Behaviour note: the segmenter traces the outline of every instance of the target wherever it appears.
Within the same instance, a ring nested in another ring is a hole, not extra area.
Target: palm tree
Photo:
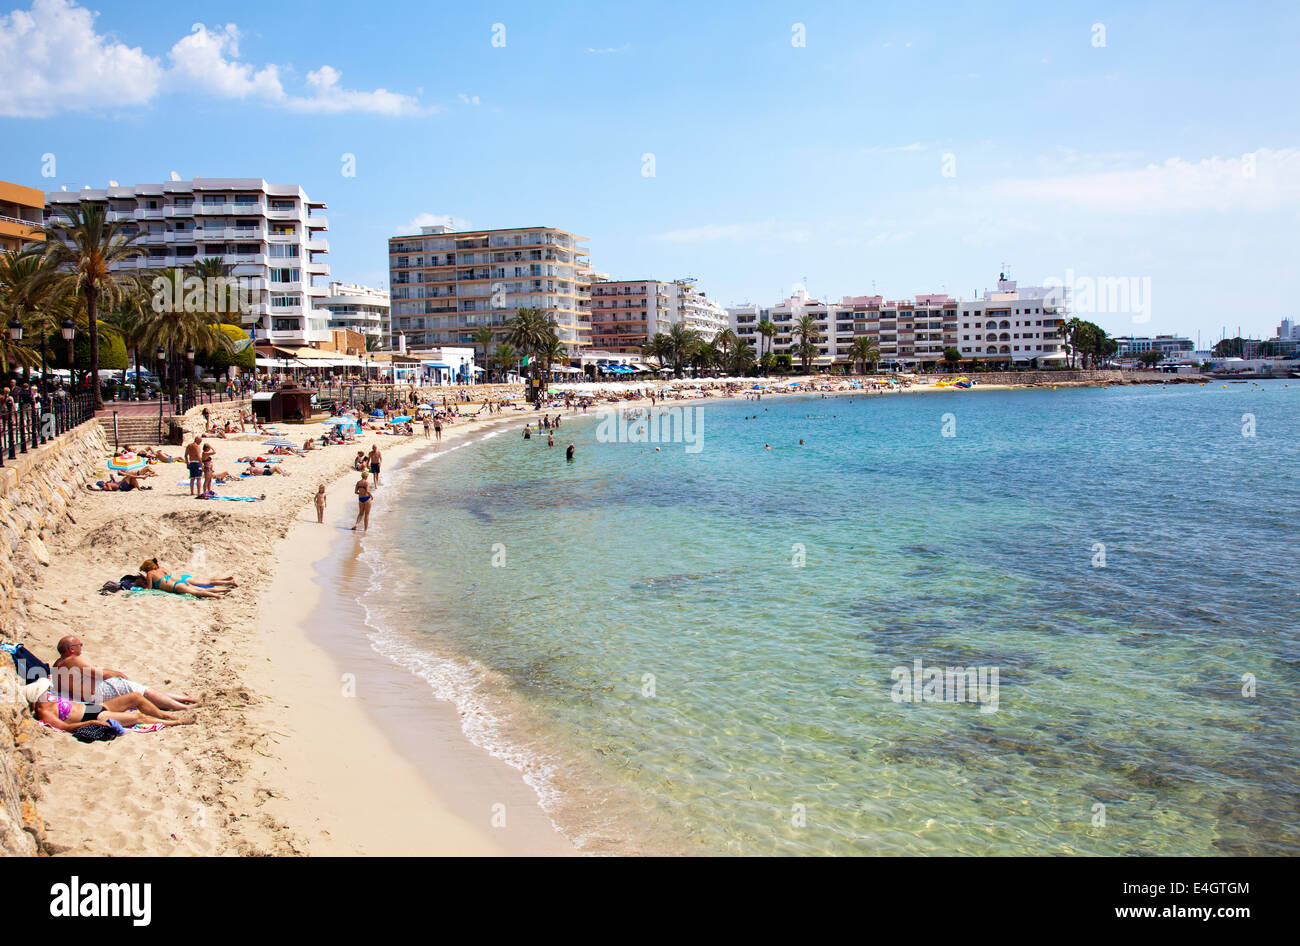
[[[777,335],[779,330],[776,325],[764,317],[757,325],[757,331],[762,340],[766,340],[766,347],[767,351],[771,351],[772,344],[771,340]],[[763,354],[761,341],[759,356]]]
[[[15,317],[23,325],[26,345],[31,346],[36,339],[48,337],[56,323],[52,319],[60,304],[55,284],[57,272],[40,246],[34,245],[19,251],[7,251],[0,255],[0,292],[3,296],[8,314],[6,323]],[[23,361],[24,373],[31,366]]]
[[[219,349],[231,350],[232,346],[231,338],[219,329],[220,322],[212,322],[213,312],[209,311],[207,297],[201,310],[195,311],[182,300],[173,299],[170,305],[144,292],[137,291],[131,298],[132,333],[137,345],[150,349],[156,346],[166,352],[170,378],[169,390],[173,399],[178,395],[180,359],[185,358],[187,374],[193,368],[184,354],[191,347],[197,352],[210,353]],[[187,275],[184,270],[178,271],[169,268],[158,271],[158,277],[176,283],[179,275],[182,286]]]
[[[492,360],[500,370],[503,377],[507,371],[519,361],[519,354],[509,342],[504,342],[497,345],[492,354]]]
[[[94,380],[91,386],[96,411],[103,407],[98,379],[99,352],[98,337],[98,315],[101,302],[111,309],[122,303],[141,282],[135,274],[121,271],[120,266],[145,254],[146,250],[136,243],[142,232],[125,233],[121,221],[107,222],[107,206],[83,200],[76,209],[67,208],[46,227],[48,237],[44,248],[52,263],[62,272],[56,283],[61,291],[77,300],[84,300],[89,344],[89,359]]]
[[[660,368],[666,367],[671,359],[672,355],[672,345],[666,333],[658,332],[641,347],[641,354],[647,360],[654,360]]]
[[[520,308],[515,316],[507,322],[506,342],[518,349],[528,360],[531,375],[536,379],[538,371],[538,356],[551,340],[557,338],[556,330],[557,324],[553,317],[545,314],[539,308]],[[528,397],[532,398],[532,387]]]
[[[491,326],[481,326],[472,332],[472,339],[473,343],[482,347],[483,356],[482,360],[486,368],[489,357],[489,351],[494,340],[494,334]]]
[[[706,372],[713,367],[722,363],[723,354],[712,342],[703,342],[697,345],[690,359],[697,372]]]
[[[718,333],[713,340],[713,345],[717,347],[722,357],[719,363],[725,366],[729,363],[731,353],[739,343],[739,339],[735,332],[731,329],[727,328]]]
[[[801,360],[803,373],[808,374],[810,360],[817,350],[816,345],[822,341],[823,337],[817,327],[814,316],[804,314],[799,317],[793,329],[792,336],[798,340],[798,349]]]
[[[752,343],[747,340],[739,340],[729,358],[726,369],[729,375],[736,376],[742,376],[748,374],[756,365],[755,351]]]
[[[540,359],[543,373],[549,378],[553,365],[557,362],[567,361],[569,354],[567,346],[557,338],[553,337],[546,341],[538,351],[536,356]]]
[[[683,365],[691,359],[702,342],[700,334],[696,330],[681,322],[670,324],[669,330],[666,334],[669,346],[669,356],[672,362],[675,377],[680,377]]]
[[[880,352],[877,342],[869,336],[857,336],[850,345],[849,354],[855,365],[861,364],[865,375],[867,365],[877,363],[880,358]]]
[[[1071,369],[1075,366],[1074,358],[1079,345],[1080,337],[1085,323],[1075,315],[1067,320],[1062,321],[1058,328],[1058,332],[1067,350]]]

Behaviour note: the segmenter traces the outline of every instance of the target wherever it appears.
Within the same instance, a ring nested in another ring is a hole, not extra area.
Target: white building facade
[[[300,346],[329,340],[329,312],[322,306],[329,292],[325,203],[309,199],[301,187],[272,185],[261,179],[229,178],[196,178],[191,181],[174,180],[156,184],[46,193],[47,218],[87,200],[107,206],[108,221],[123,221],[125,232],[143,232],[138,242],[148,254],[128,262],[124,268],[143,272],[170,267],[188,267],[205,258],[219,258],[248,291],[248,308],[241,314],[244,327],[254,331],[257,342]]]
[[[323,306],[329,313],[328,328],[333,329],[344,329],[360,333],[368,338],[378,338],[381,349],[391,350],[393,346],[390,321],[390,299],[387,291],[355,284],[331,282]]]
[[[957,302],[960,339],[959,350],[963,360],[978,360],[992,363],[1047,364],[1063,361],[1067,358],[1066,346],[1059,332],[1060,325],[1069,315],[1063,288],[1019,287],[1015,281],[1000,277],[996,291],[986,291],[981,299]]]

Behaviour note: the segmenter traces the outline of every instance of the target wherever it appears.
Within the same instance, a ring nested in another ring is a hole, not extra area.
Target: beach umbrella
[[[322,424],[334,426],[356,426],[356,420],[349,418],[331,418],[324,421]]]
[[[274,437],[266,441],[262,445],[274,447],[287,447],[292,448],[296,446],[294,442],[284,437]]]
[[[119,457],[115,457],[109,460],[107,465],[110,470],[129,472],[144,468],[147,464],[147,460],[135,454],[126,454]]]
[[[383,417],[385,413],[381,410],[376,409],[372,411],[370,416],[375,417]]]

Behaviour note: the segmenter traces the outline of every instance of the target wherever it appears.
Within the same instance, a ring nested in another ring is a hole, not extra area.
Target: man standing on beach
[[[190,496],[196,495],[203,473],[203,468],[201,450],[202,435],[196,434],[191,442],[185,447],[184,456],[187,463],[190,481]]]
[[[382,455],[376,444],[373,444],[369,456],[369,468],[370,472],[374,477],[374,485],[379,485],[380,481],[380,472],[382,460]]]

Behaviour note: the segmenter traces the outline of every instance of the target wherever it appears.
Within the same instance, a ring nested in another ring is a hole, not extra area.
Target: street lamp
[[[195,350],[192,345],[188,345],[185,353],[187,361],[187,385],[189,398],[193,401],[194,393],[194,372]]]
[[[61,324],[61,333],[66,343],[68,368],[71,389],[69,393],[75,396],[75,381],[73,373],[74,369],[73,361],[74,357],[73,348],[73,341],[75,333],[75,326],[73,322],[70,318],[65,318]]]
[[[162,418],[163,414],[162,373],[164,369],[167,356],[166,350],[161,346],[159,346],[156,353],[158,364],[158,377],[159,381],[158,402],[159,411],[158,420],[158,433],[159,443],[162,443]]]
[[[23,324],[15,317],[9,322],[7,327],[10,340],[15,342],[21,340],[23,336]]]

